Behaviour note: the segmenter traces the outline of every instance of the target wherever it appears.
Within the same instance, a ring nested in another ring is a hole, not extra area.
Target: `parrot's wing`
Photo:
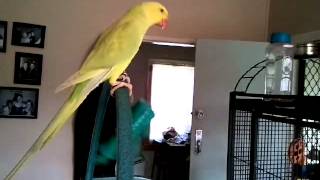
[[[105,73],[106,69],[99,69],[95,70],[89,71],[85,73],[80,73],[80,71],[78,71],[68,78],[67,80],[57,87],[55,91],[56,93],[82,82]]]
[[[102,82],[108,77],[109,77],[110,73],[111,73],[113,68],[109,68],[111,69],[105,69],[103,72],[91,79],[90,80],[88,83],[88,85],[84,88],[83,89],[81,93],[82,96],[86,96]]]
[[[140,39],[142,42],[143,33],[140,38],[139,34],[141,33],[134,33],[135,31],[131,29],[137,28],[130,24],[130,22],[126,22],[119,25],[116,25],[102,33],[98,39],[94,47],[86,59],[80,70],[67,79],[67,80],[56,88],[55,92],[59,92],[65,89],[95,77],[103,77],[108,78],[103,75],[109,75],[111,70],[114,66],[123,62],[127,60],[131,60],[135,54],[138,50]],[[138,34],[138,37],[133,35]]]
[[[137,25],[129,21],[122,23],[116,24],[108,31],[103,33],[99,38],[95,46],[86,59],[81,68],[80,71],[82,73],[89,71],[100,69],[113,67],[113,66],[124,62],[132,59],[137,52],[142,41],[144,33],[140,29]]]

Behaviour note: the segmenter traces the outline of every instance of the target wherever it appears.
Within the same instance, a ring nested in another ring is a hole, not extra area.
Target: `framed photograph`
[[[0,21],[0,52],[6,52],[6,48],[7,32],[7,22],[5,21]]]
[[[38,108],[38,100],[39,90],[37,89],[27,88],[5,87],[0,87],[0,118],[24,118],[35,119],[37,118]]]
[[[30,24],[17,22],[13,22],[12,35],[12,45],[22,46],[31,47],[44,48],[45,35],[46,27],[41,25]]]
[[[16,52],[15,57],[15,66],[14,79],[14,83],[19,84],[40,85],[41,83],[42,66],[42,62],[43,56],[40,54],[34,54],[28,53]]]

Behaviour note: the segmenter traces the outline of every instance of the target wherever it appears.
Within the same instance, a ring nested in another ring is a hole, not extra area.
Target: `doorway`
[[[152,78],[156,77],[153,72],[155,65],[157,70],[162,69],[170,69],[187,67],[188,68],[193,68],[195,57],[195,47],[183,47],[163,45],[153,44],[149,42],[144,42],[141,47],[139,52],[130,66],[127,71],[131,78],[134,88],[134,99],[136,101],[142,98],[148,101],[152,105],[152,87]],[[170,155],[178,157],[174,154],[179,153],[181,159],[187,159],[183,157],[190,155],[190,148],[170,148],[174,146],[167,146],[163,143],[161,143],[163,138],[162,132],[167,130],[167,126],[159,130],[157,141],[150,137],[145,140],[143,146],[143,153],[144,159],[141,164],[137,164],[135,170],[137,175],[155,180],[159,179],[163,179],[170,174],[170,168],[168,162],[159,162],[159,158],[162,158],[161,154],[169,154],[166,160],[171,160]],[[160,89],[164,94],[164,89],[170,88],[169,82],[168,84],[156,89]],[[164,105],[165,104],[170,104],[170,102],[154,102],[154,104]],[[189,172],[184,172],[185,176],[184,180],[189,177]],[[183,167],[184,170],[189,168],[189,160],[186,166]],[[191,119],[191,109],[188,114]],[[178,128],[180,133],[184,134],[180,128]],[[176,81],[171,78],[167,81]],[[192,127],[189,122],[189,129]],[[160,94],[158,95],[162,97],[164,95]],[[193,87],[189,90],[193,91]],[[151,108],[155,111],[154,107]],[[173,171],[176,168],[172,168]],[[178,162],[183,162],[179,160]],[[192,82],[193,84],[193,77]]]

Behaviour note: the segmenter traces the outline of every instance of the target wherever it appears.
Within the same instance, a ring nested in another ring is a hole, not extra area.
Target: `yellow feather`
[[[98,70],[94,70],[84,73],[86,74],[81,74],[79,71],[74,74],[71,76],[63,83],[56,88],[55,93],[57,93],[65,89],[75,85],[79,83],[83,82],[96,76],[98,76],[102,74],[107,70],[105,69],[96,69]]]

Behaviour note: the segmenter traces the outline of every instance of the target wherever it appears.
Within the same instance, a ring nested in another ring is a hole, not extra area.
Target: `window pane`
[[[191,114],[192,110],[193,96],[194,74],[194,67],[154,64],[153,67],[152,77],[151,98],[151,104],[152,108],[155,113],[155,116],[151,122],[150,133],[150,139],[161,141],[163,138],[162,132],[166,131],[170,127],[174,127],[177,132],[181,135],[190,132],[191,128],[192,115]]]

